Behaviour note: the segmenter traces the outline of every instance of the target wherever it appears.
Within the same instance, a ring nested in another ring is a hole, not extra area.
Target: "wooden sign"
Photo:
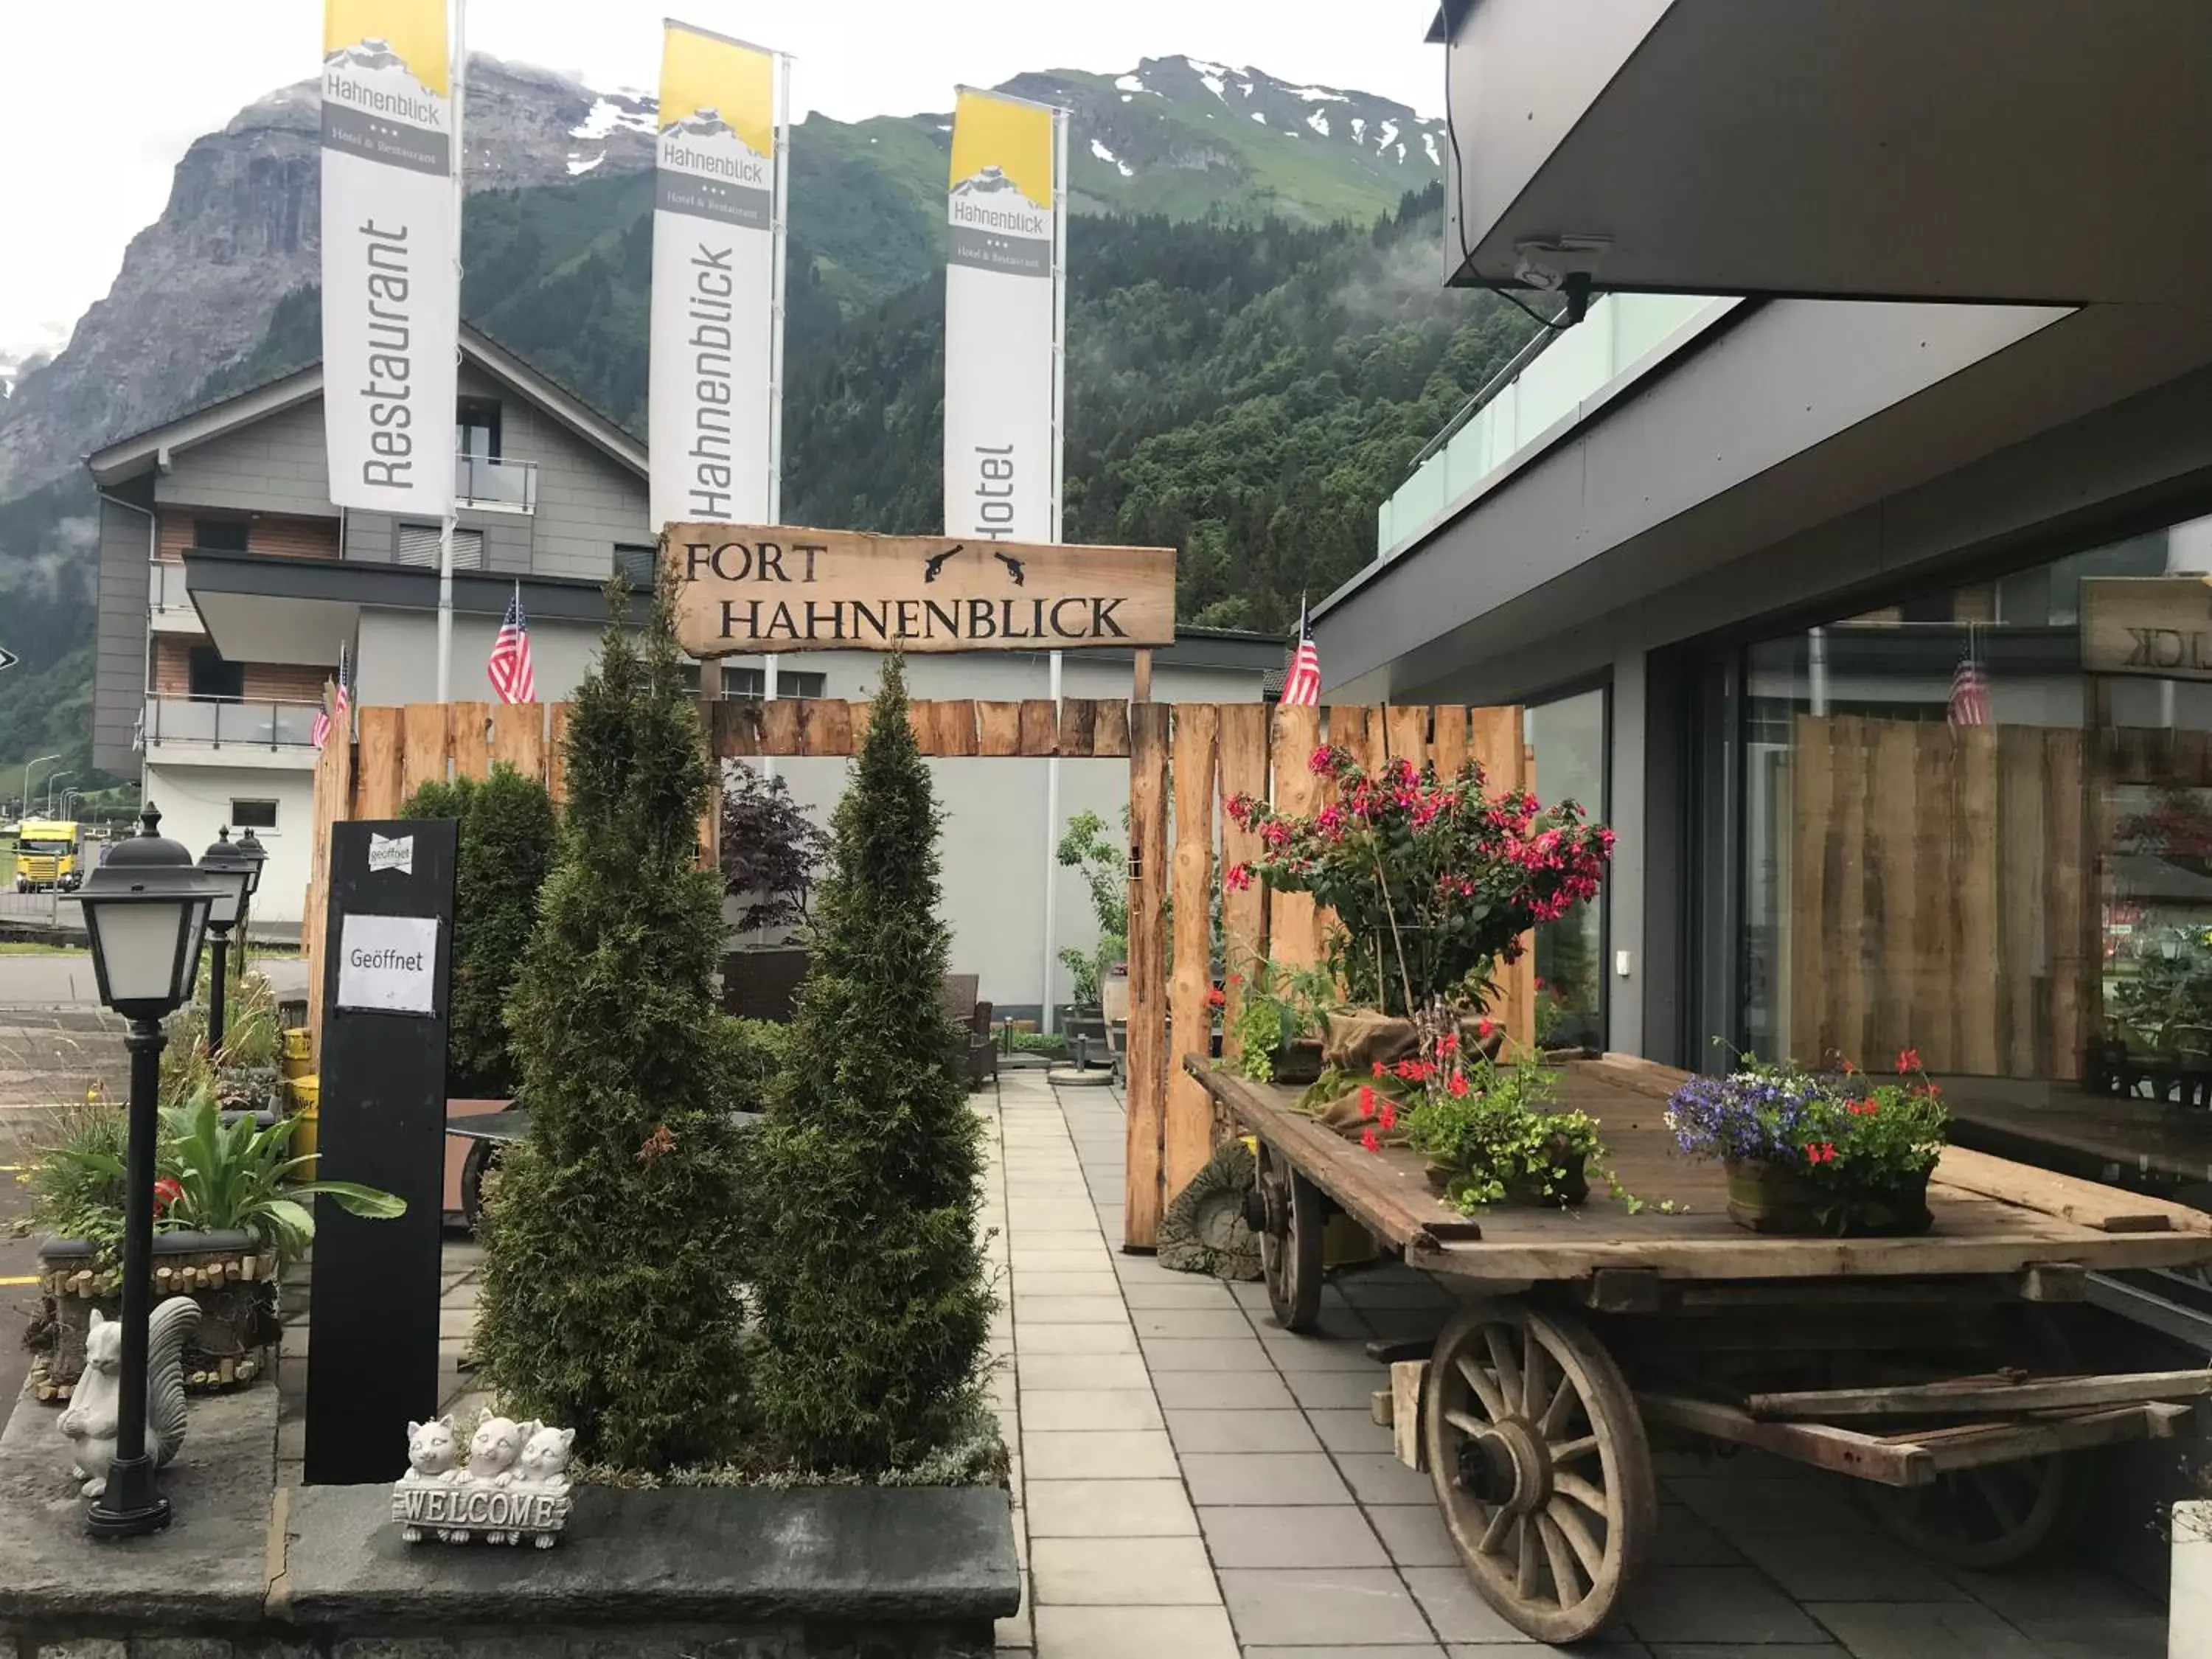
[[[2084,672],[2197,680],[2212,679],[2212,585],[2195,575],[2084,578],[2080,584],[2080,647]]]
[[[974,538],[899,537],[793,527],[678,523],[669,526],[662,556],[678,584],[678,633],[683,648],[698,657],[842,649],[946,652],[1164,647],[1174,643],[1175,550],[1164,548],[1021,544]]]

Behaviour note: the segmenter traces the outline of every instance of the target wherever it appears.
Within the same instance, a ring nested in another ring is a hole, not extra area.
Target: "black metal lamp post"
[[[207,926],[212,934],[213,954],[207,1045],[210,1055],[222,1048],[226,1034],[226,1000],[229,933],[240,920],[256,868],[238,846],[229,842],[227,824],[219,830],[219,841],[207,848],[199,860],[198,870],[218,884],[219,889],[208,915]]]
[[[250,826],[244,832],[237,846],[239,854],[250,862],[244,900],[240,916],[238,944],[241,972],[245,967],[251,903],[258,888],[268,854],[264,846],[258,839]]]
[[[168,1503],[155,1487],[155,1460],[146,1447],[149,1330],[152,1301],[151,1250],[162,1019],[191,996],[211,908],[223,888],[194,866],[187,849],[158,834],[160,815],[150,801],[143,810],[141,834],[122,842],[70,901],[82,905],[101,1001],[126,1018],[131,1066],[122,1274],[122,1346],[117,1447],[102,1494],[87,1510],[87,1531],[98,1539],[137,1536],[161,1530],[170,1520]]]

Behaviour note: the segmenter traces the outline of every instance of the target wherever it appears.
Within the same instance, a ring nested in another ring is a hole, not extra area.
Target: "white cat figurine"
[[[82,1495],[96,1499],[105,1493],[106,1471],[116,1453],[119,1413],[123,1326],[94,1309],[91,1315],[86,1347],[86,1368],[58,1424],[59,1430],[73,1444],[71,1474],[82,1482]],[[200,1319],[200,1308],[189,1296],[166,1299],[152,1310],[149,1323],[146,1432],[147,1448],[159,1468],[168,1464],[182,1447],[186,1430],[186,1408],[182,1375],[183,1352]]]
[[[408,1470],[399,1481],[400,1487],[431,1486],[449,1486],[463,1478],[456,1468],[459,1447],[453,1417],[447,1415],[423,1422],[409,1421]],[[420,1542],[423,1534],[420,1528],[410,1523],[403,1527],[403,1539],[409,1543]]]
[[[511,1483],[514,1468],[521,1452],[524,1438],[523,1428],[512,1419],[493,1416],[481,1420],[471,1441],[467,1473],[471,1480],[503,1486]]]
[[[574,1436],[574,1429],[557,1429],[532,1424],[515,1471],[520,1480],[541,1484],[564,1483],[563,1475],[570,1458]]]

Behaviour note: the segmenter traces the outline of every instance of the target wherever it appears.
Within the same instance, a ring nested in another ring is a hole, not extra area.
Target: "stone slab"
[[[375,1629],[394,1624],[438,1626],[655,1624],[854,1624],[992,1622],[1020,1607],[1020,1584],[1007,1494],[999,1488],[669,1489],[633,1492],[580,1487],[567,1533],[554,1549],[404,1544],[389,1518],[390,1489],[380,1486],[307,1486],[290,1498],[286,1586],[289,1618],[301,1628]]]
[[[171,1527],[154,1538],[100,1544],[84,1535],[79,1484],[69,1477],[58,1408],[23,1395],[0,1437],[0,1624],[40,1625],[106,1616],[122,1605],[149,1626],[254,1622],[260,1615],[265,1591],[264,1561],[275,1472],[278,1401],[275,1388],[259,1385],[234,1394],[191,1398],[185,1445],[159,1481],[174,1513]]]

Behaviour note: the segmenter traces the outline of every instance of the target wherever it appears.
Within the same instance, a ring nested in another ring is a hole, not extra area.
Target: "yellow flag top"
[[[950,185],[956,187],[994,167],[1035,206],[1049,210],[1054,204],[1054,115],[1049,107],[964,89],[958,94],[951,150]]]
[[[451,98],[450,39],[447,0],[325,0],[324,57],[373,40],[382,40],[404,63],[417,82],[438,96]]]
[[[659,120],[662,132],[703,110],[713,110],[759,157],[773,158],[775,119],[774,54],[671,21],[666,26],[659,90]]]

